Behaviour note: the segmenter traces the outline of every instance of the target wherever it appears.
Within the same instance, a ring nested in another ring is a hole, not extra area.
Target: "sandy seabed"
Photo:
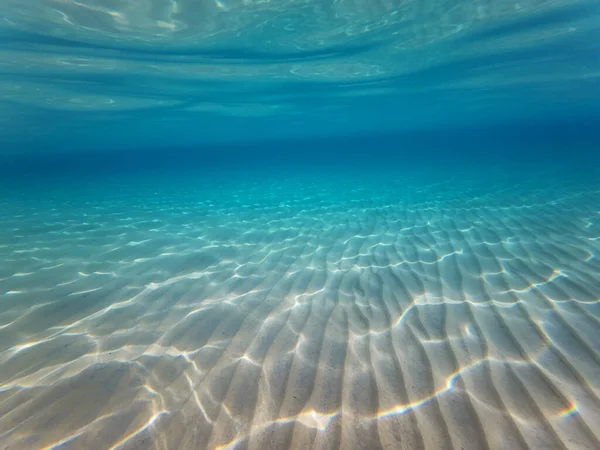
[[[600,187],[549,179],[521,184],[452,177],[434,184],[429,176],[404,179],[339,182],[315,179],[256,180],[212,190],[128,188],[106,196],[70,191],[43,194],[50,200],[4,196],[0,227],[0,449],[456,449],[599,449],[600,441]]]

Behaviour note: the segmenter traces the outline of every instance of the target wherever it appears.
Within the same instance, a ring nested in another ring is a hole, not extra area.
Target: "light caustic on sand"
[[[0,448],[245,448],[252,449],[315,448],[497,449],[598,448],[600,435],[600,342],[600,286],[598,193],[590,191],[564,198],[521,204],[498,204],[485,198],[467,204],[441,200],[406,203],[363,199],[343,204],[291,196],[283,207],[271,199],[219,207],[199,203],[174,206],[166,200],[130,209],[106,202],[82,219],[65,208],[3,219],[0,328]]]

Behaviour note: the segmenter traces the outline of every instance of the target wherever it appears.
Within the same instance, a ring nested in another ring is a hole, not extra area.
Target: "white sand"
[[[600,225],[598,192],[582,192],[536,203],[516,191],[503,197],[482,196],[471,203],[434,198],[439,186],[422,185],[429,193],[420,200],[363,197],[340,204],[319,200],[320,190],[308,202],[301,191],[289,197],[289,207],[270,200],[268,194],[245,189],[247,200],[221,207],[205,204],[172,206],[169,199],[141,200],[132,208],[106,202],[87,216],[58,211],[4,219],[0,298],[0,448],[23,449],[159,448],[332,449],[600,449]]]

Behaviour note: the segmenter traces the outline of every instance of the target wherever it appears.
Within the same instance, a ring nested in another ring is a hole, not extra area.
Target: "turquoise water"
[[[0,352],[0,449],[307,449],[600,449],[600,172],[599,3],[590,1],[320,1],[4,0],[0,22]]]
[[[595,0],[455,1],[372,1],[360,0],[312,1],[242,1],[142,0],[123,3],[110,0],[4,0],[0,22],[1,141],[3,153],[63,151],[141,149],[297,138],[421,130],[425,131],[555,120],[593,122],[599,113],[598,61],[599,6]]]

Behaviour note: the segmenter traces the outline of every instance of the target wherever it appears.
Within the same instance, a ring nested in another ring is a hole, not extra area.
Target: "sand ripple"
[[[250,183],[209,195],[203,192],[138,194],[55,203],[36,209],[25,203],[1,217],[0,314],[0,448],[40,449],[103,448],[233,449],[354,449],[595,449],[600,447],[600,191],[557,186],[549,191],[507,183],[487,187],[455,179],[445,183],[373,181],[363,189],[348,184],[333,194],[331,185],[289,180],[284,184]]]

